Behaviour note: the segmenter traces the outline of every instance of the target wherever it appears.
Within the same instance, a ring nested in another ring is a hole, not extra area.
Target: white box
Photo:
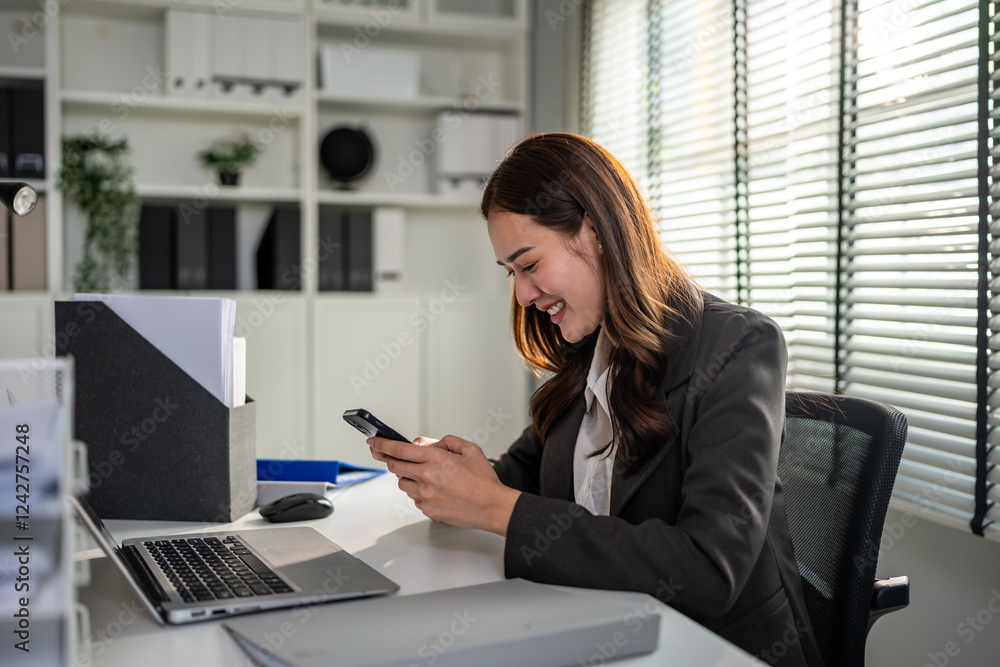
[[[181,48],[190,49],[191,82],[190,95],[194,97],[206,98],[210,96],[211,90],[211,70],[214,15],[200,12],[191,12],[191,34],[186,39],[182,37],[185,42]]]
[[[246,38],[244,16],[227,15],[220,18],[214,25],[214,44],[212,72],[214,76],[233,77],[243,79],[246,75],[246,71],[244,58]],[[249,87],[245,84],[226,86],[220,83],[212,82],[212,97],[230,100],[245,100],[250,98]]]
[[[326,44],[321,47],[320,58],[320,77],[323,90],[344,95],[380,95],[411,98],[419,96],[420,54],[413,50],[369,46],[363,49],[357,49],[353,45],[337,44]]]
[[[192,95],[193,65],[193,50],[190,46],[194,24],[194,14],[187,11],[172,9],[167,9],[165,20],[165,53],[166,75],[165,95],[173,97],[187,97]]]
[[[492,151],[498,163],[517,142],[521,136],[520,127],[520,120],[519,116],[513,115],[495,115],[491,124],[491,137]]]
[[[281,103],[297,103],[301,101],[304,82],[302,62],[303,58],[303,49],[302,44],[303,28],[300,21],[275,20],[275,40],[276,48],[274,52],[275,62],[275,77],[280,81],[299,84],[291,93],[280,89],[277,94],[277,101]]]
[[[372,212],[373,239],[374,291],[378,293],[399,292],[403,291],[405,258],[405,227],[406,215],[405,210],[399,208],[377,207]]]
[[[260,83],[248,85],[250,98],[255,101],[273,101],[277,96],[277,90],[272,86],[266,84],[276,79],[276,58],[274,54],[276,47],[275,41],[276,35],[275,20],[248,16],[243,18],[244,26],[243,59],[245,76],[249,79]]]
[[[474,113],[462,117],[453,111],[439,113],[436,132],[443,139],[437,155],[436,172],[438,192],[451,194],[474,193],[479,189],[481,181],[493,171],[519,137],[520,131],[520,120],[518,116],[508,114]]]
[[[439,175],[451,177],[481,177],[490,173],[494,160],[492,145],[490,121],[491,116],[487,114],[468,114],[463,117],[451,112],[444,112],[438,116],[437,126],[443,138],[439,152],[437,165]]]

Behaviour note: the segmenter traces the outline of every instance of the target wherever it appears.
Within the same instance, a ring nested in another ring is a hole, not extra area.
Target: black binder
[[[245,406],[228,408],[101,302],[55,302],[57,356],[73,355],[75,362],[74,436],[87,444],[91,505],[102,518],[218,522],[229,522],[251,511],[256,499],[255,405],[249,397]]]
[[[373,239],[371,210],[356,209],[351,211],[348,229],[348,289],[352,291],[373,291],[374,287],[373,272]]]
[[[340,291],[345,290],[347,285],[346,272],[346,230],[349,214],[347,210],[337,207],[322,207],[320,211],[319,224],[319,261],[318,290],[323,291]]]
[[[12,151],[13,123],[11,103],[11,89],[6,86],[0,86],[0,177],[8,177],[12,175],[13,159]]]
[[[44,100],[44,92],[41,82],[31,82],[31,85],[12,87],[12,101],[11,105],[14,131],[11,138],[13,155],[11,167],[15,178],[45,178],[44,121],[45,117]]]
[[[236,212],[234,208],[228,207],[214,207],[209,210],[208,247],[208,264],[209,270],[208,287],[212,289],[236,290]]]
[[[207,289],[209,285],[208,231],[209,223],[209,215],[206,209],[199,209],[189,206],[183,206],[178,209],[176,224],[176,288],[183,290],[194,290]]]
[[[176,261],[175,238],[175,207],[151,205],[142,205],[139,226],[139,289],[174,289],[176,285],[174,270]]]
[[[256,255],[257,283],[258,289],[301,290],[301,245],[299,212],[298,208],[278,207],[273,212],[266,229],[259,243]]]

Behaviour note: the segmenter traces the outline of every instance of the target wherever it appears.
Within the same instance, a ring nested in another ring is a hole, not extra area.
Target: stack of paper
[[[237,407],[245,403],[245,341],[234,343],[236,304],[233,299],[217,297],[179,297],[94,294],[76,294],[76,301],[102,301],[123,320],[226,406]]]

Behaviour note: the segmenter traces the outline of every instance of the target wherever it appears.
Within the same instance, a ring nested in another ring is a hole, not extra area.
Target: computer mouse
[[[266,521],[274,523],[280,523],[323,518],[329,516],[334,510],[332,502],[323,495],[312,493],[298,493],[280,498],[260,508],[259,512]]]

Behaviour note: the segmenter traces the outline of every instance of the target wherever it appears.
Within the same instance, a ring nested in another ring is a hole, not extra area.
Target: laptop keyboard
[[[234,536],[228,536],[222,539],[216,537],[147,541],[143,543],[183,600],[190,603],[196,602],[270,595],[291,592],[292,588],[249,550]]]

